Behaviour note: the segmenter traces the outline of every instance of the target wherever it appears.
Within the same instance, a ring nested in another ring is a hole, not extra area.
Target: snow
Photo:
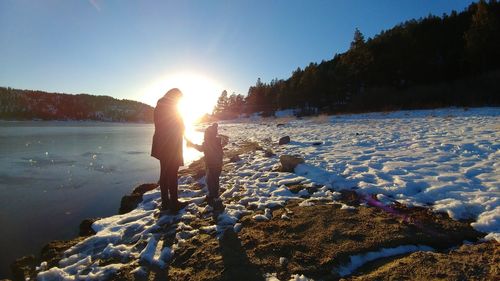
[[[291,275],[291,278],[287,281],[314,281],[314,280],[303,275],[295,274],[293,275]],[[277,274],[275,273],[269,273],[264,275],[264,277],[266,281],[281,281],[277,278]]]
[[[383,248],[378,251],[375,251],[357,255],[350,256],[350,262],[343,266],[336,268],[334,272],[338,272],[341,277],[349,275],[355,271],[355,270],[363,265],[368,262],[373,261],[377,259],[408,253],[419,251],[433,251],[432,247],[417,245],[419,246],[411,245],[404,245],[393,248]]]
[[[236,223],[233,228],[234,232],[236,233],[240,232],[241,228],[242,228],[242,224],[240,223]]]
[[[39,272],[39,280],[69,280],[77,274],[89,280],[97,280],[138,259],[161,267],[165,266],[178,248],[189,239],[201,233],[207,233],[220,237],[226,229],[241,230],[240,219],[247,214],[257,221],[276,219],[290,219],[290,214],[279,212],[272,216],[272,210],[284,207],[290,199],[301,200],[300,206],[307,207],[318,203],[341,204],[342,209],[350,210],[356,208],[335,201],[341,189],[354,189],[360,193],[375,194],[382,204],[389,205],[396,201],[407,205],[426,206],[437,212],[446,212],[454,219],[468,218],[473,220],[472,227],[489,234],[486,239],[500,239],[500,173],[499,169],[500,157],[500,108],[476,109],[446,109],[334,116],[290,121],[287,125],[278,127],[272,120],[267,123],[222,123],[218,130],[236,143],[254,140],[277,154],[267,158],[261,151],[240,155],[241,161],[231,164],[231,169],[225,170],[220,178],[221,186],[226,190],[221,196],[226,207],[213,225],[197,228],[191,225],[193,219],[211,211],[209,207],[200,207],[206,191],[189,189],[192,177],[179,178],[179,193],[181,200],[188,201],[189,205],[177,215],[159,214],[160,194],[158,189],[146,193],[138,207],[129,213],[97,220],[92,226],[97,233],[67,250],[58,267]],[[366,262],[382,257],[430,248],[423,246],[408,245],[352,256],[350,263],[339,268],[344,275],[348,274]],[[300,155],[306,162],[296,167],[295,173],[284,173],[276,170],[279,165],[279,155]],[[318,188],[308,199],[302,198],[308,191],[293,193],[287,188],[291,183]],[[162,231],[175,233],[174,245],[163,245]],[[293,141],[287,145],[277,146],[277,139],[288,134]],[[100,267],[99,259],[114,257],[115,264]],[[294,275],[291,280],[309,280],[304,276]],[[273,281],[276,276],[270,273],[266,278]],[[320,141],[322,145],[312,145],[311,140]],[[135,268],[140,273],[145,269]],[[271,138],[271,142],[262,141]]]
[[[312,278],[308,278],[305,276],[301,274],[302,275],[297,274],[293,274],[295,275],[292,275],[289,281],[315,281]]]
[[[148,264],[164,268],[172,256],[175,248],[186,240],[200,232],[189,225],[191,218],[188,214],[199,213],[196,203],[192,203],[176,215],[160,214],[159,208],[160,204],[160,192],[158,188],[145,194],[142,201],[137,208],[129,213],[101,219],[95,222],[91,227],[96,231],[95,235],[91,236],[64,252],[64,258],[59,262],[59,266],[39,273],[37,279],[42,280],[74,280],[75,276],[88,280],[103,280],[126,264],[137,259]],[[176,231],[175,244],[168,248],[162,239],[162,227],[166,227],[168,231]],[[115,263],[100,267],[100,260],[112,258]],[[145,271],[142,269],[137,269],[138,272]]]
[[[270,221],[268,220],[272,219],[272,213],[271,209],[267,208],[265,209],[265,214],[258,214],[252,217],[257,221]]]
[[[277,274],[275,273],[268,273],[264,275],[266,281],[281,281],[277,278]]]
[[[262,140],[269,139],[275,144],[280,137],[287,135],[291,137],[291,143],[281,146],[267,144],[278,156],[267,159],[258,153],[242,157],[243,161],[234,165],[235,170],[222,176],[222,182],[230,182],[237,178],[243,190],[254,192],[246,199],[261,210],[267,208],[273,202],[278,205],[293,197],[288,194],[273,197],[272,192],[284,184],[310,184],[319,185],[331,192],[342,189],[355,189],[360,193],[373,194],[384,204],[391,204],[396,201],[411,206],[426,206],[437,212],[445,212],[455,219],[470,219],[474,221],[471,225],[476,229],[488,233],[487,239],[500,239],[500,126],[500,108],[473,108],[466,110],[458,108],[345,115],[289,121],[285,126],[276,126],[280,120],[255,123],[224,123],[220,130],[236,142],[250,139],[265,144]],[[270,170],[279,165],[279,155],[299,155],[305,159],[305,163],[297,166],[294,174],[277,173]],[[323,198],[332,196],[325,191],[316,193],[313,197]],[[314,200],[309,199],[302,202],[301,206],[314,205]],[[260,182],[255,178],[268,178],[267,183]],[[311,145],[318,140],[322,145]],[[300,195],[308,194],[303,190]]]

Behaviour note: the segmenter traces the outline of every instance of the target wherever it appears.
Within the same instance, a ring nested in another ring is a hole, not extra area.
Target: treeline
[[[85,94],[72,95],[57,93],[49,93],[41,91],[23,90],[0,87],[0,119],[7,120],[31,120],[35,119],[46,120],[89,120],[104,121],[127,122],[144,122],[151,123],[153,119],[153,107],[139,102],[128,100],[120,100],[107,96],[96,96]]]
[[[214,115],[219,118],[232,118],[243,112],[248,114],[258,112],[271,116],[276,110],[293,108],[300,109],[306,114],[317,110],[328,113],[372,111],[459,106],[500,105],[500,88],[498,82],[500,78],[500,4],[496,1],[481,1],[472,4],[462,12],[453,11],[440,17],[431,15],[421,19],[407,21],[366,40],[360,30],[356,29],[349,50],[341,54],[335,54],[333,59],[316,63],[311,63],[303,69],[297,68],[288,79],[275,79],[268,83],[263,83],[259,78],[255,85],[250,87],[247,96],[222,93],[214,110]]]

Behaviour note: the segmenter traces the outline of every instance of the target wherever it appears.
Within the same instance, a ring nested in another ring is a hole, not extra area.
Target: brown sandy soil
[[[249,217],[242,219],[243,228],[239,236],[251,262],[256,265],[264,272],[277,273],[278,278],[285,280],[292,274],[302,274],[315,279],[337,279],[335,268],[348,262],[349,256],[404,245],[425,245],[442,250],[455,245],[459,245],[465,240],[474,241],[482,235],[471,228],[468,223],[455,221],[442,214],[437,215],[423,210],[413,209],[407,213],[412,219],[404,221],[398,217],[373,207],[357,206],[355,210],[343,209],[338,204],[301,207],[292,202],[287,207],[290,220],[280,219],[283,210],[274,210],[273,219],[266,223],[257,222]],[[280,264],[280,256],[287,259],[286,264]],[[425,227],[421,227],[421,221],[425,221]]]
[[[272,220],[265,222],[256,222],[250,215],[241,220],[243,227],[239,234],[227,230],[222,239],[216,240],[215,235],[203,234],[193,238],[178,249],[167,270],[149,268],[146,277],[137,279],[130,272],[137,264],[121,271],[113,280],[264,280],[265,273],[277,273],[279,280],[288,280],[292,274],[303,274],[310,278],[328,280],[339,280],[335,268],[346,263],[351,255],[404,245],[427,245],[439,250],[444,250],[452,246],[461,244],[463,240],[473,241],[484,235],[475,231],[465,222],[456,222],[445,215],[429,213],[424,209],[407,209],[407,215],[413,219],[405,220],[374,207],[358,206],[353,210],[341,209],[341,204],[301,207],[295,202],[290,202],[287,207],[274,210]],[[395,278],[406,279],[407,274],[395,275],[390,270],[381,272],[376,278]],[[490,265],[478,258],[476,263],[471,257],[470,262],[479,270],[490,271]],[[350,192],[344,192],[343,202],[355,202],[356,195]],[[210,224],[210,217],[196,221],[200,226]],[[437,253],[443,260],[455,254]],[[420,221],[425,221],[426,229],[418,227]],[[383,269],[385,265],[383,261],[376,267]],[[281,219],[283,212],[291,219]],[[418,255],[427,255],[427,253],[417,253],[409,256]],[[285,262],[280,263],[280,258],[286,258]],[[450,266],[449,271],[456,270]]]
[[[354,276],[348,280],[364,281],[365,280],[472,280],[500,280],[500,243],[492,241],[489,242],[470,245],[464,245],[459,248],[448,253],[418,252],[394,260],[380,266],[368,266],[360,271],[362,275],[358,276]]]

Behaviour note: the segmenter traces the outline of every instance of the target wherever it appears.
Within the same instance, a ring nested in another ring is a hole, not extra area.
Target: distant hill
[[[14,89],[6,87],[0,87],[0,119],[7,120],[31,120],[35,119],[48,120],[87,120],[121,122],[142,122],[151,123],[153,120],[153,107],[139,102],[128,100],[120,100],[107,96],[97,96],[85,94],[80,94],[74,95],[58,93],[48,93],[43,91]]]

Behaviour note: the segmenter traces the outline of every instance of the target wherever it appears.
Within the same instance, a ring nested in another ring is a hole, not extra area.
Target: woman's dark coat
[[[156,158],[170,166],[184,166],[183,157],[183,146],[182,148],[183,141],[184,125],[182,119],[177,110],[177,100],[167,95],[158,101],[157,105],[154,111],[154,117],[155,131],[153,137],[151,156]]]

